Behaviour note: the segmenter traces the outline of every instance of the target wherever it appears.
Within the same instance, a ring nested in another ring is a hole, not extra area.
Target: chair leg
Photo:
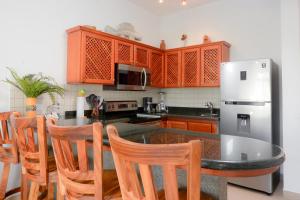
[[[10,168],[10,163],[4,163],[2,174],[2,176],[0,186],[0,200],[3,200],[5,197],[6,190],[7,188],[7,184],[9,176]]]
[[[28,181],[25,175],[22,174],[21,177],[21,200],[28,200]]]
[[[39,189],[40,185],[38,183],[32,182],[31,183],[29,195],[29,198],[27,199],[32,200],[37,200],[39,196]]]
[[[64,200],[64,195],[63,195],[60,187],[60,183],[58,179],[57,181],[57,185],[55,186],[57,186],[56,191],[57,191],[56,195],[56,199],[59,200]]]
[[[48,184],[47,199],[50,200],[54,200],[54,183],[50,183]]]

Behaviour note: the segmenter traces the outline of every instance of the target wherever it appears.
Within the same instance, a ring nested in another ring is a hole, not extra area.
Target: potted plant
[[[55,103],[55,94],[57,94],[61,96],[64,94],[64,88],[60,87],[55,81],[54,79],[48,76],[44,76],[42,73],[36,74],[28,74],[23,76],[19,76],[16,72],[16,71],[10,68],[8,68],[12,77],[12,79],[7,79],[4,81],[12,85],[21,91],[26,97],[26,110],[27,116],[31,116],[31,117],[36,115],[36,107],[37,97],[43,94],[48,94],[53,104]]]

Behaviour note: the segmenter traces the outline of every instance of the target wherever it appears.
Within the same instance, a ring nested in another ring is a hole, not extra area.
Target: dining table
[[[256,139],[225,134],[211,134],[191,131],[178,129],[163,128],[154,126],[124,123],[112,123],[117,129],[120,137],[133,142],[145,144],[168,144],[185,143],[194,140],[202,140],[202,158],[198,168],[201,168],[201,190],[212,195],[215,199],[222,200],[227,200],[227,178],[232,177],[255,177],[275,173],[279,173],[279,170],[285,159],[285,155],[283,150],[280,146]],[[104,156],[103,164],[105,168],[114,168],[113,160],[110,148],[109,140],[105,129],[106,121],[99,121],[104,124],[103,135]],[[70,119],[66,120],[59,120],[58,125],[66,126],[81,125],[93,123],[94,121],[90,119]],[[163,181],[161,171],[156,165],[153,169],[153,175],[158,189],[163,188]],[[185,170],[179,167],[177,173],[179,187],[184,187],[186,180]]]

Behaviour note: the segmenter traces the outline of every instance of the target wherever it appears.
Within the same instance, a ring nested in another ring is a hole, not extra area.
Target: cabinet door
[[[215,87],[220,86],[220,65],[222,57],[221,46],[222,45],[213,45],[209,46],[201,47],[201,86],[208,86]]]
[[[134,45],[129,43],[117,40],[115,40],[115,63],[123,64],[127,64],[129,65],[133,64],[133,47]]]
[[[181,51],[170,51],[165,54],[165,87],[180,87],[181,85]]]
[[[218,134],[219,130],[218,125],[217,123],[212,123],[212,128],[211,133],[216,134]]]
[[[188,122],[188,130],[194,131],[201,132],[211,133],[212,129],[211,123],[201,122]]]
[[[187,49],[182,51],[182,86],[185,87],[195,87],[200,86],[200,49],[198,48],[194,48],[192,49]]]
[[[185,121],[174,121],[168,120],[167,123],[167,128],[171,128],[182,129],[187,130],[187,122]]]
[[[96,34],[85,32],[83,32],[82,37],[83,37],[82,41],[83,43],[82,48],[83,46],[83,61],[82,72],[83,82],[87,83],[114,84],[114,40],[108,37],[106,37]]]
[[[151,50],[150,55],[150,62],[151,80],[151,86],[154,87],[160,87],[160,88],[164,86],[164,57],[162,52],[158,51]]]
[[[149,50],[147,48],[136,45],[134,45],[134,64],[139,67],[149,67]]]

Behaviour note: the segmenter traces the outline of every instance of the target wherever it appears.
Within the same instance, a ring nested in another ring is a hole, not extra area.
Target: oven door
[[[144,68],[136,67],[130,65],[126,65],[120,64],[117,66],[117,70],[116,79],[117,83],[116,86],[118,90],[136,90],[140,91],[142,90],[146,90],[149,85],[150,87],[150,74],[148,69]]]

